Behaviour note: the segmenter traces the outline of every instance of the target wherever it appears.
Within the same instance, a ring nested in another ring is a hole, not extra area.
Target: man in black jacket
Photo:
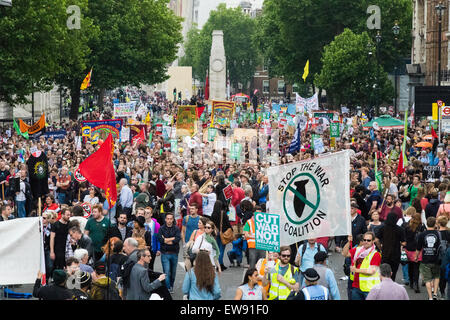
[[[163,271],[166,276],[166,285],[170,292],[173,293],[173,288],[175,280],[177,264],[178,264],[179,243],[181,239],[181,233],[178,227],[174,223],[174,214],[170,212],[165,214],[165,224],[160,228],[157,236],[158,240],[161,244],[161,262],[163,267]]]
[[[115,237],[117,237],[123,241],[127,238],[131,237],[133,228],[128,226],[127,225],[127,221],[128,221],[126,213],[121,213],[117,219],[117,224],[111,227],[109,232],[109,236],[110,238]]]
[[[73,298],[73,294],[70,290],[65,287],[65,284],[67,279],[67,275],[64,270],[56,269],[53,273],[53,284],[46,286],[42,287],[41,284],[42,274],[39,270],[37,277],[34,287],[33,292],[33,296],[41,300],[70,300]]]

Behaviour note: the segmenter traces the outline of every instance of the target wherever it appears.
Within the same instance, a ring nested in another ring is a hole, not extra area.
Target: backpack
[[[305,252],[307,247],[307,243],[303,243],[305,244],[302,244],[302,248],[301,259],[300,263],[302,263],[302,262],[304,255]],[[327,253],[327,251],[323,245],[317,242],[318,246],[318,252],[323,251],[326,253]],[[320,249],[323,248],[323,250]]]
[[[132,269],[136,263],[132,260],[129,259],[122,265],[120,274],[121,276],[123,287],[128,288],[129,288],[130,284],[130,277]]]
[[[110,284],[108,299],[109,300],[122,300],[118,291],[116,287],[116,285],[115,281],[111,281]],[[100,287],[100,290],[105,301],[107,298],[107,293],[108,289],[104,287]]]
[[[117,281],[117,279],[119,276],[120,270],[121,272],[120,265],[116,263],[111,263],[109,272],[108,276],[114,281]]]

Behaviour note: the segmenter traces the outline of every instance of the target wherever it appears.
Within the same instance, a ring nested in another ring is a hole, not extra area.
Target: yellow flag
[[[307,77],[309,73],[309,59],[308,59],[305,65],[304,69],[304,73],[302,77],[305,83]]]
[[[81,85],[80,89],[83,90],[87,89],[90,85],[90,83],[92,72],[92,67],[90,71],[87,75],[83,81]]]
[[[145,119],[145,124],[150,124],[150,112],[148,112]]]

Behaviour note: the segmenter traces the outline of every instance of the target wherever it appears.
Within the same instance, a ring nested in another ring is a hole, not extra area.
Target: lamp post
[[[380,31],[378,29],[375,39],[376,39],[376,43],[377,67],[377,78],[376,97],[376,104],[377,116],[379,116],[379,109],[378,96],[380,88],[379,85],[379,46],[381,42],[382,38]]]
[[[394,112],[394,116],[397,116],[397,106],[398,86],[398,74],[397,65],[398,61],[397,56],[396,54],[395,60],[395,64],[394,68],[395,72],[395,89]],[[398,37],[400,29],[399,25],[398,27],[398,23],[396,20],[394,27],[392,28],[395,38],[395,48],[397,52],[398,46]]]
[[[441,41],[442,23],[442,19],[443,11],[447,8],[441,3],[440,3],[435,7],[438,17],[438,95],[440,100],[440,96],[441,76]],[[441,141],[441,122],[440,115],[441,111],[439,107],[438,108],[438,123],[439,129],[438,138],[439,144]]]

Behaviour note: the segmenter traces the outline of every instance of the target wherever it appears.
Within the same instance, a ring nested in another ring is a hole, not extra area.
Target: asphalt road
[[[229,268],[223,272],[219,277],[219,281],[222,289],[222,296],[221,300],[232,300],[234,297],[236,292],[236,288],[241,284],[246,270],[242,267],[237,267],[235,268]],[[347,280],[339,280],[346,275],[344,275],[342,266],[343,266],[344,259],[342,255],[333,251],[334,247],[331,247],[331,253],[328,260],[328,265],[334,273],[338,284],[341,298],[341,300],[347,300]],[[182,255],[180,250],[179,260],[175,282],[173,298],[176,300],[182,300],[183,296],[182,291],[182,286],[185,274],[184,268],[184,264],[182,261]],[[409,286],[405,286],[408,294],[411,300],[427,300],[426,288],[423,286],[420,287],[422,293],[415,293]],[[26,292],[31,293],[33,285],[31,284],[12,287],[9,288],[16,292]],[[155,271],[162,272],[162,267],[160,257],[157,257],[155,264]],[[401,266],[397,274],[396,282],[403,285],[402,276],[403,276]],[[226,266],[230,265],[226,253],[225,254],[224,261]],[[2,290],[0,295],[0,299],[4,299]],[[231,245],[229,243],[226,250],[231,249]],[[245,257],[243,262],[246,262]]]

